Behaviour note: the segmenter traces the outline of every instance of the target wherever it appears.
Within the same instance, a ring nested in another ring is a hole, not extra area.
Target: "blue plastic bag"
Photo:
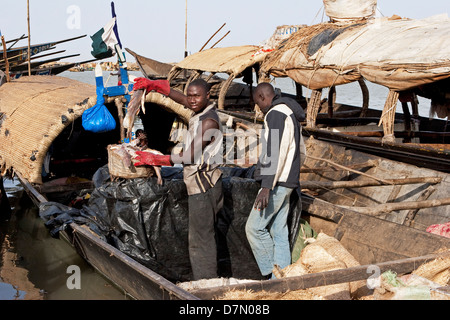
[[[97,92],[97,101],[96,105],[84,111],[82,115],[82,125],[85,130],[97,133],[110,131],[116,129],[116,121],[107,108],[104,104],[103,92]]]

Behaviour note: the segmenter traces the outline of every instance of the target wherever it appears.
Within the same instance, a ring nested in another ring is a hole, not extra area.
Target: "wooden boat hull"
[[[74,67],[77,63],[70,63],[68,64],[45,67],[33,69],[31,70],[31,74],[34,75],[57,75]],[[28,75],[28,70],[23,70],[19,71],[14,71],[10,73],[12,79],[17,79],[24,75]]]
[[[412,272],[416,262],[432,259],[436,251],[450,248],[450,239],[432,234],[398,223],[360,213],[355,209],[344,208],[338,201],[327,201],[309,197],[302,197],[305,205],[303,209],[304,216],[316,230],[323,230],[341,240],[358,261],[367,265],[377,265],[383,268],[401,266],[397,269],[399,273],[405,273]],[[225,291],[237,287],[230,286],[208,289],[207,295],[200,292],[188,292],[176,286],[170,281],[125,255],[109,244],[101,240],[93,233],[83,227],[71,223],[66,233],[69,241],[74,244],[78,252],[96,269],[135,299],[191,299],[216,297]],[[325,283],[317,280],[324,277],[335,283],[361,280],[363,267],[349,270],[337,270],[332,273],[308,275],[301,278],[286,279],[271,281],[256,281],[252,284],[240,285],[240,288],[269,288],[281,292],[315,286],[320,286]],[[20,172],[16,172],[28,194],[39,205],[48,201],[33,185],[21,177]],[[354,161],[353,152],[350,148],[342,153],[345,158],[350,153]],[[434,216],[440,219],[448,219],[449,215],[445,213]],[[313,279],[305,284],[300,284],[305,279]],[[322,168],[320,164],[312,168]],[[322,143],[331,147],[331,143]],[[244,230],[239,230],[241,234],[245,234]],[[338,193],[336,199],[342,198]],[[420,212],[415,214],[420,217]]]
[[[369,153],[418,166],[448,173],[450,173],[450,152],[449,145],[412,144],[391,142],[383,142],[379,139],[368,139],[356,136],[314,128],[306,128],[304,131],[306,135],[311,136],[319,140],[331,142],[357,150]]]
[[[198,300],[199,298],[182,289],[158,274],[140,264],[125,254],[100,239],[90,231],[82,226],[72,223],[66,235],[77,251],[84,259],[98,271],[118,287],[123,289],[126,294],[135,299],[146,300]]]
[[[303,193],[302,198],[302,218],[308,221],[314,230],[321,230],[339,240],[344,247],[360,262],[361,266],[270,281],[256,281],[249,283],[186,291],[138,262],[102,240],[93,232],[84,226],[71,223],[63,233],[65,238],[72,244],[80,255],[98,271],[132,298],[158,300],[172,299],[177,300],[216,299],[229,290],[262,290],[284,292],[341,283],[368,280],[373,275],[367,272],[368,268],[378,267],[381,273],[390,269],[400,275],[410,273],[422,263],[436,259],[439,251],[450,249],[450,239],[408,226],[358,212]],[[21,180],[26,191],[38,205],[47,200],[31,184]]]

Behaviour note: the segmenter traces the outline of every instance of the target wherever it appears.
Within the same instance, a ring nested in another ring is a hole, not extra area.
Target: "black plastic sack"
[[[54,237],[69,222],[84,223],[109,243],[134,259],[171,281],[190,281],[192,276],[189,259],[188,244],[188,197],[182,177],[182,168],[161,168],[164,181],[163,187],[158,185],[155,178],[141,179],[124,179],[117,181],[110,181],[107,167],[102,167],[94,176],[95,188],[92,193],[88,204],[79,210],[52,203],[43,204],[40,209],[40,214]],[[223,176],[224,207],[218,218],[218,252],[219,276],[229,277],[259,279],[261,275],[246,237],[245,225],[259,189],[259,184],[252,179],[254,167],[248,169],[236,168],[222,168]],[[291,212],[289,219],[291,248],[294,246],[301,212],[301,206],[297,193],[293,193],[291,201]]]

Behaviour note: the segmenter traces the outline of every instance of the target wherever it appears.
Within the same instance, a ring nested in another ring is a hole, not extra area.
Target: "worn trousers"
[[[270,275],[275,265],[278,265],[281,269],[291,264],[291,256],[289,240],[289,231],[287,221],[290,204],[290,197],[293,189],[280,186],[276,186],[270,192],[268,206],[261,211],[253,208],[248,218],[245,229],[248,240],[259,268],[263,276]]]
[[[222,179],[219,179],[214,187],[203,193],[188,196],[189,218],[189,254],[193,276],[193,280],[217,278],[217,245],[216,226],[217,216],[220,210],[222,210],[223,206]]]

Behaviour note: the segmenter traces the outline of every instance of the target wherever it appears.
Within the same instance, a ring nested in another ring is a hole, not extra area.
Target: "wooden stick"
[[[428,208],[441,206],[450,205],[450,198],[446,198],[442,199],[438,199],[419,201],[405,202],[391,203],[387,203],[375,206],[369,207],[347,207],[343,206],[344,208],[348,208],[355,211],[365,214],[377,216],[394,211],[401,210],[407,210]]]
[[[210,41],[226,24],[225,22],[209,39],[208,40],[199,51],[200,53]]]
[[[28,73],[30,77],[31,75],[31,65],[30,61],[31,55],[31,48],[30,50],[31,45],[31,41],[30,26],[30,21],[29,4],[29,0],[27,0],[27,15],[28,33]]]
[[[210,49],[214,48],[217,44],[223,40],[231,31],[229,31],[221,38],[213,45],[212,45]]]
[[[19,178],[19,180],[24,187],[24,188],[27,193],[31,198],[35,198],[39,203],[44,203],[48,201],[45,197],[38,192],[34,187],[32,187],[30,183],[26,180],[24,178],[19,172],[15,171],[14,170],[15,175]]]
[[[10,82],[9,62],[7,58],[7,53],[5,40],[3,34],[1,37],[1,41],[4,49],[3,52],[3,56],[5,60],[5,67],[6,81],[9,82]]]
[[[335,172],[340,170],[338,169],[333,167],[316,167],[310,168],[306,167],[302,167],[300,171],[302,173],[307,173],[324,172],[331,171]],[[348,168],[352,168],[353,169],[358,168],[373,167],[377,166],[376,161],[370,160],[369,161],[352,165],[349,165]],[[344,169],[339,169],[341,170],[343,170]]]
[[[185,48],[184,57],[186,58],[188,55],[187,47],[187,43],[188,25],[187,17],[188,13],[188,4],[187,0],[185,2]]]
[[[412,224],[416,215],[419,210],[420,209],[414,209],[409,211],[408,211],[403,222],[403,225],[410,227]],[[417,201],[421,201],[428,200],[428,198],[437,190],[432,186],[430,185],[417,199]]]
[[[27,38],[24,33],[20,38],[14,39],[6,42],[6,43],[10,43],[13,42],[13,44],[8,47],[7,50],[9,50],[19,42],[19,41]]]
[[[122,98],[116,98],[114,101],[118,111],[118,115],[120,127],[120,138],[122,142],[124,141],[125,137],[125,133],[123,124],[124,116],[123,110],[124,104],[124,103],[122,100]]]
[[[450,136],[450,132],[441,132],[425,131],[415,132],[413,131],[409,132],[401,131],[397,131],[393,133],[395,136],[400,138],[403,137],[412,137],[410,138],[419,137],[431,137],[433,138],[446,137]],[[346,131],[342,131],[341,134],[343,134],[361,137],[383,137],[384,133],[381,131],[360,131],[354,132]]]
[[[366,180],[361,180],[357,181],[300,181],[301,188],[314,190],[315,189],[329,189],[348,188],[352,188],[374,186],[379,186],[386,185],[380,181]],[[442,182],[442,178],[436,177],[419,177],[417,178],[391,179],[385,181],[390,183],[388,185],[395,185],[418,184],[424,183],[435,184]]]
[[[336,163],[330,160],[319,158],[309,155],[307,155],[308,158],[319,161],[324,161],[332,165],[343,169],[348,171],[362,175],[381,182],[385,184],[392,184],[392,183],[384,179],[378,178],[368,174],[358,171],[342,165]]]

